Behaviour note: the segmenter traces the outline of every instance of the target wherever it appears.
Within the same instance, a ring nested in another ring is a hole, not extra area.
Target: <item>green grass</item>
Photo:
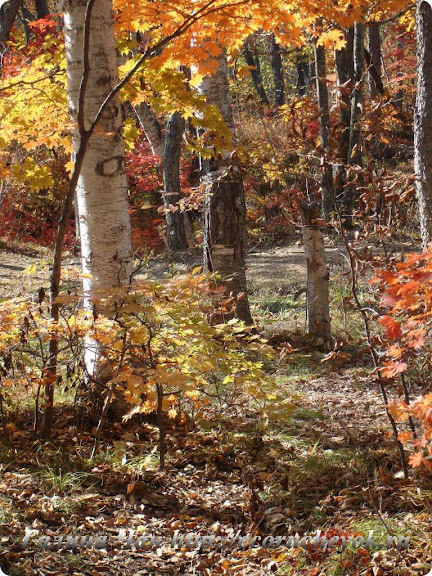
[[[250,299],[253,314],[257,316],[259,322],[269,327],[269,330],[279,330],[287,334],[300,333],[306,333],[306,299],[303,293],[294,301],[294,295],[298,286],[294,285],[286,287],[275,284],[261,289],[257,287],[251,292]],[[342,339],[348,343],[357,343],[364,342],[364,328],[362,316],[356,308],[352,295],[349,277],[336,273],[330,280],[330,310],[333,336],[338,339]],[[359,300],[361,305],[374,310],[374,291],[365,279],[361,278],[357,290]],[[287,290],[293,293],[287,294]]]
[[[328,416],[324,414],[320,411],[311,409],[304,407],[299,407],[294,410],[292,415],[292,419],[295,420],[307,421],[316,420],[323,420],[328,419]]]
[[[44,493],[58,495],[66,494],[80,489],[92,479],[92,475],[86,472],[80,471],[64,471],[60,468],[47,467],[47,468],[35,474],[37,480],[39,485],[39,489]]]
[[[251,300],[255,308],[255,312],[259,315],[271,314],[276,315],[282,315],[289,311],[298,309],[301,304],[289,297],[284,296],[280,296],[271,293],[266,295],[258,297],[252,297]]]
[[[124,466],[132,472],[137,473],[142,472],[146,470],[153,470],[158,469],[160,460],[158,450],[156,445],[151,452],[147,454],[133,457],[127,459]]]

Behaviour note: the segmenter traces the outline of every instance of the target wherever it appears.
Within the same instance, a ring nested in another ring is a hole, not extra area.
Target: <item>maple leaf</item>
[[[398,344],[394,344],[387,348],[387,355],[392,358],[397,359],[401,357],[403,353],[406,349],[402,347]]]
[[[344,35],[342,31],[338,30],[331,30],[323,33],[320,37],[317,42],[318,46],[322,45],[326,48],[331,48],[335,50],[339,50],[343,49],[346,45],[346,40]]]
[[[408,420],[408,413],[407,406],[404,401],[398,400],[394,400],[387,405],[388,412],[390,413],[397,422],[402,422]]]
[[[397,291],[397,295],[403,296],[404,295],[410,292],[413,292],[417,290],[420,286],[420,282],[418,281],[413,280],[401,286]]]
[[[387,337],[392,340],[395,340],[401,337],[401,326],[400,322],[397,322],[392,316],[386,315],[379,318],[379,323],[386,327],[387,333]]]
[[[383,362],[383,366],[380,370],[382,377],[387,378],[394,378],[398,374],[403,373],[407,370],[408,366],[406,362],[400,361],[398,362],[394,361],[389,362]]]
[[[409,463],[411,467],[415,468],[419,467],[424,459],[424,455],[420,452],[416,452],[409,457]]]
[[[407,431],[402,431],[404,432],[400,432],[398,436],[398,440],[403,443],[406,443],[413,439],[412,433]]]
[[[424,329],[418,329],[416,330],[412,330],[408,333],[407,342],[408,346],[416,350],[419,350],[423,348],[426,342],[426,333]]]
[[[399,284],[400,280],[398,275],[391,271],[383,271],[385,272],[380,272],[377,278],[379,280],[388,285]]]

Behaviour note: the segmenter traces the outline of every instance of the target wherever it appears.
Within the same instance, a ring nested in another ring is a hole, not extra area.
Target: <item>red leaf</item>
[[[401,324],[393,319],[391,316],[386,315],[379,318],[379,323],[386,327],[387,331],[387,337],[392,340],[395,340],[401,337]]]

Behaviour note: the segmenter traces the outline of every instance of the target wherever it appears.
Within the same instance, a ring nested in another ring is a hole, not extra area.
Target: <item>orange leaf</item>
[[[388,411],[393,417],[397,422],[402,422],[408,420],[408,415],[407,406],[404,401],[396,400],[389,403],[387,407]]]
[[[381,374],[383,378],[394,378],[398,374],[403,373],[407,370],[408,366],[406,362],[398,361],[398,362],[395,361],[391,362],[383,362],[383,366],[380,370]]]
[[[403,443],[407,443],[408,442],[412,439],[412,435],[411,433],[407,431],[402,431],[404,432],[399,433],[398,438],[399,441]]]
[[[409,457],[409,463],[411,467],[416,468],[420,466],[424,458],[423,454],[420,452],[416,452]]]

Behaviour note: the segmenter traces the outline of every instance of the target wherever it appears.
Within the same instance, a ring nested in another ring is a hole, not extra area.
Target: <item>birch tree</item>
[[[303,203],[300,208],[302,223],[302,234],[305,251],[307,274],[307,332],[316,339],[314,344],[328,346],[331,341],[331,326],[329,302],[329,272],[327,267],[324,240],[322,229],[318,222],[320,217],[319,203],[313,202]]]
[[[163,158],[164,146],[164,141],[160,124],[155,114],[147,102],[143,102],[133,108],[143,131],[150,145],[153,154],[159,158]]]
[[[418,78],[415,117],[415,158],[416,188],[418,201],[421,236],[425,249],[432,238],[432,107],[432,8],[429,2],[419,0],[417,8],[418,65]]]
[[[131,230],[127,197],[127,186],[125,166],[125,152],[122,129],[122,112],[119,98],[116,94],[105,107],[97,127],[90,136],[77,185],[76,196],[78,205],[84,296],[84,304],[89,309],[93,309],[96,295],[112,288],[128,284],[131,280],[132,264]],[[89,4],[86,0],[67,0],[65,7],[65,37],[69,108],[71,120],[76,122],[73,137],[74,151],[78,152],[81,137],[95,119],[104,101],[118,83],[118,63],[114,33],[112,0],[95,0],[90,18],[85,19]],[[97,343],[89,341],[85,356],[86,369],[91,379],[99,380],[100,354]],[[84,98],[80,98],[84,71],[87,66],[89,71]],[[84,34],[84,26],[89,26],[88,34]]]

